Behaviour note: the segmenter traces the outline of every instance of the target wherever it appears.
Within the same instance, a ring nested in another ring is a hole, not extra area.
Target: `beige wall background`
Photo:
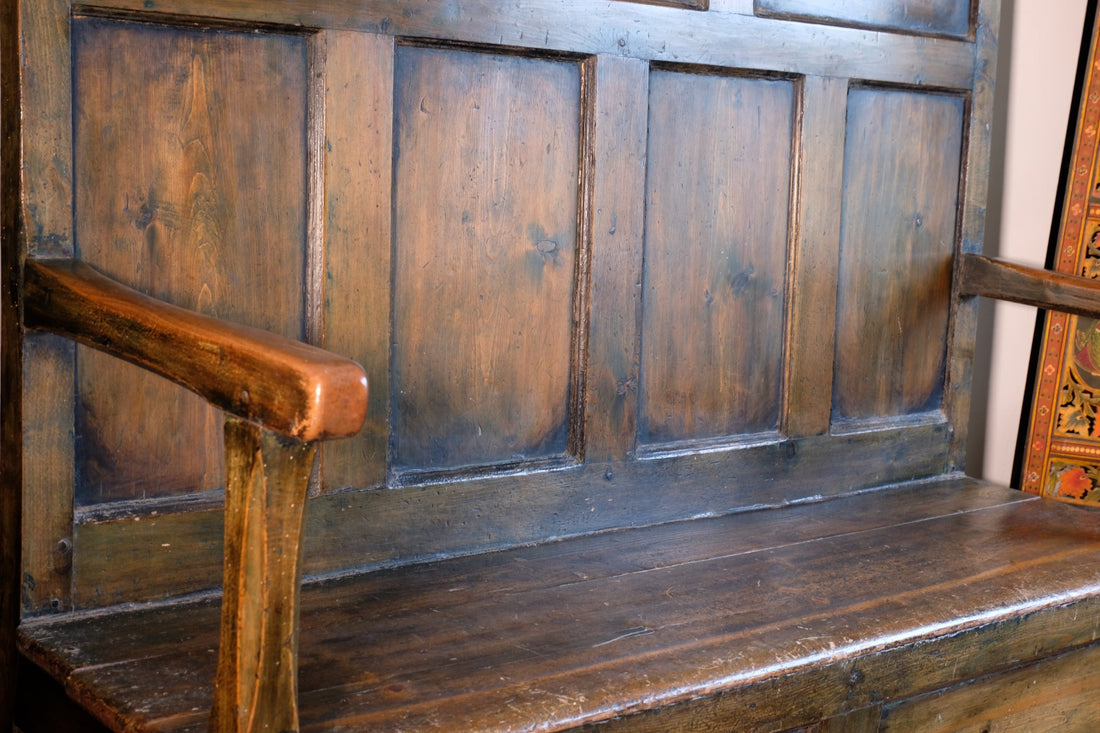
[[[986,253],[1040,266],[1045,262],[1085,14],[1085,0],[1004,0],[1000,40],[990,196],[988,211]],[[999,482],[1016,484],[1012,470],[1036,318],[1036,310],[1009,303],[983,303],[974,378],[967,472]]]

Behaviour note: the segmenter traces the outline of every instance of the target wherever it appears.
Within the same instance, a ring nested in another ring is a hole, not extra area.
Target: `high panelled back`
[[[76,7],[65,47],[29,51],[30,62],[55,73],[46,107],[73,121],[48,140],[31,141],[29,181],[70,169],[73,188],[30,185],[29,200],[73,205],[72,233],[44,228],[32,238],[32,256],[73,254],[127,284],[186,307],[306,340],[362,362],[371,378],[370,414],[361,435],[324,446],[308,511],[306,573],[329,573],[846,492],[955,470],[964,438],[974,313],[950,300],[952,256],[980,246],[991,94],[985,74],[995,43],[997,8],[963,2],[779,0],[643,3],[581,0],[344,3],[93,0]],[[25,359],[25,491],[30,532],[24,532],[25,610],[99,606],[215,587],[221,580],[222,417],[187,392],[111,359],[42,335],[28,335]]]

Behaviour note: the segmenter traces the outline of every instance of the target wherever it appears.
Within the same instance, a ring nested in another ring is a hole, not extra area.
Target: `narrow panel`
[[[382,485],[386,478],[387,404],[389,389],[392,140],[393,124],[393,38],[348,32],[329,32],[327,36],[325,123],[325,280],[323,348],[359,361],[368,373],[370,396],[366,424],[356,436],[322,445],[322,484],[325,489]]]
[[[843,193],[833,420],[890,417],[938,409],[941,405],[950,296],[950,276],[955,237],[964,105],[962,97],[890,90],[856,89],[849,93]]]
[[[82,258],[112,276],[151,295],[194,310],[299,338],[303,335],[305,211],[306,43],[302,37],[175,29],[86,19],[74,23],[76,167],[76,223]],[[78,501],[82,504],[210,489],[222,486],[221,418],[195,396],[109,357],[82,348],[78,354]]]
[[[633,448],[637,426],[638,362],[638,323],[641,302],[638,287],[641,278],[644,219],[644,195],[648,82],[648,65],[640,61],[600,55],[596,63],[595,106],[595,142],[591,276],[592,280],[586,458],[590,461],[624,460]]]
[[[836,182],[842,179],[847,80],[808,76],[804,81],[803,117],[800,133],[800,175],[796,198],[798,227],[794,246],[792,278],[799,285],[791,289],[791,316],[785,429],[792,437],[827,433],[830,421],[836,310],[837,275],[840,235],[840,212],[836,202]]]
[[[963,0],[849,0],[839,3],[834,0],[755,0],[757,12],[762,15],[803,18],[821,22],[864,27],[900,30],[905,32],[963,36],[967,35],[970,29],[971,2]]]
[[[650,92],[645,258],[639,442],[654,443],[772,431],[778,428],[782,365],[786,259],[790,189],[794,92],[790,81],[656,71],[651,75]]]
[[[580,113],[580,72],[576,63],[435,49],[401,48],[397,56],[396,79],[395,267],[393,393],[395,463],[400,469],[435,469],[505,462],[563,454],[567,448],[573,282],[578,223],[578,176]]]

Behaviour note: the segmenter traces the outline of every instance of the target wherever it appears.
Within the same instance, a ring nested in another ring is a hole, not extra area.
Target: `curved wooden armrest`
[[[1017,264],[976,254],[964,254],[961,258],[959,273],[959,291],[961,295],[984,296],[1087,317],[1100,317],[1100,281]]]
[[[353,435],[362,425],[366,415],[368,390],[365,372],[357,363],[311,346],[258,329],[225,322],[159,301],[119,284],[78,261],[27,261],[25,266],[24,325],[58,334],[141,366],[191,390],[223,410],[302,442]]]

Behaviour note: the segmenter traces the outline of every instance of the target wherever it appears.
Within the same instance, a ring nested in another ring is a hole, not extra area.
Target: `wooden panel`
[[[964,0],[847,0],[840,4],[832,0],[755,0],[756,11],[763,15],[800,18],[829,23],[898,30],[915,33],[941,34],[959,36],[966,36],[970,29],[971,3]]]
[[[778,428],[782,366],[787,239],[791,179],[794,90],[790,81],[655,70],[650,80],[650,96],[639,442],[660,444],[689,439],[773,431]]]
[[[644,222],[646,133],[649,68],[643,61],[601,55],[596,61],[595,106],[595,152],[593,193],[591,322],[589,334],[588,411],[586,433],[586,461],[623,460],[633,450],[636,438],[639,365],[638,343],[641,296],[637,286],[641,279]]]
[[[390,308],[393,123],[393,39],[385,36],[340,32],[324,33],[327,41],[325,123],[325,258],[323,347],[358,361],[367,371],[371,391],[366,424],[357,436],[321,446],[322,486],[327,489],[385,484],[388,439]]]
[[[175,29],[89,19],[76,21],[74,37],[77,232],[82,258],[116,279],[176,305],[301,339],[303,331],[305,211],[306,45],[303,37]],[[198,399],[116,360],[83,348],[78,354],[78,501],[83,504],[221,487],[221,417]]]
[[[580,135],[580,71],[577,63],[406,46],[398,50],[396,70],[395,275],[393,420],[395,464],[404,469],[436,469],[562,455],[567,450],[571,367],[572,307],[578,228],[578,175]]]
[[[939,408],[942,399],[952,257],[954,250],[964,109],[962,97],[893,90],[862,88],[849,93],[842,208],[841,243],[833,415],[834,421],[910,414]]]
[[[680,10],[626,2],[594,3],[590,0],[547,0],[517,4],[488,0],[466,0],[458,12],[440,12],[438,0],[406,0],[395,14],[392,0],[316,0],[305,5],[299,0],[270,0],[263,4],[262,21],[290,26],[350,29],[409,37],[447,39],[467,43],[572,53],[623,55],[648,60],[852,78],[957,89],[970,87],[975,67],[974,46],[968,41],[893,34],[745,16],[740,3],[712,3],[712,11]],[[148,0],[88,0],[81,5],[87,11],[118,13],[122,10],[153,16],[209,17],[252,23],[258,11],[253,3],[218,0],[158,0],[151,9]]]

